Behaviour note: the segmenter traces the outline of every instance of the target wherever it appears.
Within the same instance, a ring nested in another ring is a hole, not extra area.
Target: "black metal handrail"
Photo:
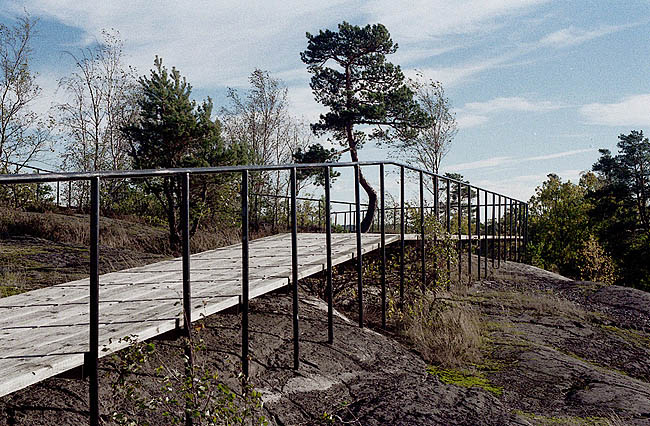
[[[525,202],[445,176],[441,176],[419,168],[393,161],[370,161],[363,162],[298,164],[226,166],[218,167],[60,173],[0,175],[0,185],[13,184],[73,181],[90,181],[90,229],[90,293],[89,348],[87,363],[89,369],[90,425],[99,424],[98,362],[99,354],[99,251],[100,181],[104,179],[179,177],[182,181],[182,195],[181,212],[182,228],[183,302],[184,334],[190,338],[191,280],[189,238],[189,176],[224,173],[241,173],[242,255],[242,354],[241,358],[243,374],[247,377],[249,370],[249,331],[248,327],[249,301],[249,173],[256,171],[272,171],[289,170],[290,176],[292,263],[292,313],[294,356],[294,368],[299,368],[299,352],[297,212],[296,173],[298,169],[322,169],[325,177],[325,215],[327,268],[326,272],[328,312],[328,341],[333,343],[333,320],[331,224],[330,174],[332,168],[354,168],[354,193],[356,246],[357,286],[360,328],[364,326],[363,307],[363,264],[360,221],[362,211],[360,199],[360,172],[362,167],[378,166],[380,171],[379,215],[381,240],[381,272],[382,327],[386,326],[386,300],[385,185],[385,166],[397,166],[400,171],[400,269],[399,294],[401,307],[404,295],[405,249],[406,218],[405,171],[417,172],[419,179],[419,202],[421,274],[423,286],[426,281],[426,271],[424,223],[425,202],[423,189],[425,176],[434,180],[434,209],[437,220],[443,212],[447,233],[452,233],[452,208],[456,210],[457,220],[459,280],[462,275],[462,226],[463,210],[467,209],[468,249],[468,274],[472,277],[472,190],[476,191],[476,229],[478,240],[478,276],[481,276],[481,260],[484,259],[484,274],[487,278],[488,242],[487,227],[488,195],[492,194],[492,263],[515,259],[519,260],[526,254],[528,206]],[[484,194],[485,232],[482,246],[480,228],[480,194]],[[446,194],[444,206],[440,207],[441,182],[446,184],[442,193]],[[452,189],[455,185],[456,207],[452,206]],[[498,208],[498,226],[495,227],[495,208]],[[505,226],[501,219],[501,206],[504,210]],[[500,249],[503,240],[504,252]]]

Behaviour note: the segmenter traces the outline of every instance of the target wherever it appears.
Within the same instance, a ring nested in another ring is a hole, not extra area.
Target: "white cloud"
[[[538,156],[528,157],[518,161],[540,161],[561,158],[589,152],[595,152],[598,150],[594,148],[585,148],[587,149],[582,149],[566,151],[552,154]]]
[[[316,122],[319,118],[321,113],[326,113],[326,108],[316,102],[313,93],[309,87],[290,87],[288,91],[289,103],[289,109],[292,114],[303,119],[308,122]]]
[[[432,57],[456,48],[445,44],[442,35],[486,32],[492,25],[502,25],[500,18],[525,13],[532,7],[548,0],[469,0],[451,3],[443,0],[415,0],[408,5],[390,0],[360,2],[353,0],[315,0],[258,2],[254,5],[234,0],[187,0],[170,3],[139,0],[115,0],[103,2],[90,2],[66,0],[8,0],[3,5],[6,13],[20,14],[25,6],[35,16],[48,18],[83,30],[80,46],[94,42],[103,28],[115,28],[120,31],[131,63],[142,73],[151,68],[155,53],[164,58],[166,64],[176,66],[197,87],[239,85],[255,66],[280,73],[302,66],[297,53],[306,46],[305,31],[314,32],[325,27],[330,27],[344,19],[357,20],[360,15],[368,22],[381,22],[389,28],[394,40],[402,44],[399,59],[408,63]],[[491,66],[488,61],[460,74],[457,79]],[[442,70],[444,84],[449,76],[458,75],[457,69]],[[287,81],[299,75],[289,71]]]
[[[465,129],[479,126],[489,121],[488,117],[484,115],[461,113],[457,113],[456,121],[459,129]]]
[[[410,0],[407,5],[403,2],[391,0],[374,0],[365,3],[362,10],[369,14],[372,22],[381,22],[389,28],[394,38],[409,41],[449,34],[465,34],[475,32],[482,32],[499,25],[498,18],[525,12],[533,6],[546,2],[546,0],[470,0],[449,2],[445,0]]]
[[[483,160],[452,165],[444,167],[445,171],[457,172],[467,170],[472,170],[484,168],[489,168],[500,167],[534,161],[544,161],[554,159],[563,158],[580,154],[598,151],[594,148],[589,148],[583,149],[572,150],[543,155],[518,158],[507,156],[494,157]]]
[[[457,121],[459,128],[467,128],[479,126],[489,121],[489,115],[507,111],[520,112],[547,112],[557,110],[567,106],[559,102],[529,100],[522,97],[499,97],[483,102],[474,102],[466,103],[463,108],[455,110],[457,117]]]
[[[422,74],[424,78],[439,81],[447,88],[456,86],[473,76],[480,73],[503,65],[515,56],[511,53],[504,55],[451,67],[434,68],[430,67],[426,67],[418,68],[418,72]],[[413,78],[416,74],[415,70],[406,71],[407,76]]]
[[[403,65],[428,59],[453,51],[459,48],[461,46],[452,45],[432,47],[433,46],[421,47],[409,46],[406,48],[400,48],[392,57],[391,61]]]
[[[593,103],[582,106],[579,111],[588,124],[593,124],[611,126],[643,126],[650,125],[650,94],[639,94],[626,97],[618,103]]]
[[[55,20],[69,26],[80,28],[85,33],[79,45],[94,42],[103,28],[115,28],[120,31],[131,63],[142,73],[152,67],[154,55],[162,56],[167,64],[176,66],[196,87],[214,87],[240,82],[242,76],[247,76],[255,66],[277,72],[300,64],[298,50],[305,45],[305,31],[314,31],[328,24],[337,7],[346,0],[329,1],[259,2],[253,7],[248,3],[231,0],[218,2],[206,0],[163,2],[120,0],[101,2],[35,0],[30,2],[15,1],[10,4],[19,14],[25,5],[33,15]]]
[[[564,107],[563,104],[547,101],[533,101],[520,97],[498,97],[485,102],[474,102],[466,103],[462,110],[482,114],[489,114],[498,112],[509,111],[538,112],[544,112],[556,110]]]
[[[503,166],[501,165],[512,163],[514,158],[505,156],[503,157],[494,157],[483,160],[476,161],[472,162],[461,163],[444,167],[445,171],[456,172],[466,170],[470,170],[482,168],[489,168]]]
[[[620,30],[629,26],[604,26],[594,30],[588,30],[571,27],[565,28],[549,34],[540,40],[540,45],[562,48],[581,44],[588,41]]]

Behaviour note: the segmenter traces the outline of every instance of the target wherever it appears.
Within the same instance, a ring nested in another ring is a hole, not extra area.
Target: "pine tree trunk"
[[[359,182],[368,196],[368,209],[360,225],[361,232],[365,233],[369,230],[372,224],[377,205],[377,194],[373,187],[368,183],[360,168],[359,171]],[[358,162],[358,154],[357,156],[356,146],[351,147],[350,152],[351,158],[353,162]]]

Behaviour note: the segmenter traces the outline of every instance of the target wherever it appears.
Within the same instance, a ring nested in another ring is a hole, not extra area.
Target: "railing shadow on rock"
[[[182,194],[181,212],[182,234],[183,334],[191,338],[191,328],[190,219],[190,175],[241,174],[241,262],[242,268],[241,287],[242,373],[247,377],[249,373],[249,227],[249,181],[251,173],[275,171],[290,172],[290,194],[280,198],[287,198],[287,227],[291,233],[291,274],[293,341],[293,369],[299,369],[298,260],[298,239],[297,204],[301,201],[319,202],[318,230],[324,232],[327,263],[325,267],[328,326],[328,343],[334,342],[332,282],[332,217],[337,231],[356,233],[356,266],[359,327],[364,327],[363,290],[363,268],[361,218],[369,206],[361,203],[359,176],[362,168],[379,167],[379,191],[377,217],[370,230],[380,234],[382,327],[386,327],[386,242],[387,216],[392,219],[392,232],[399,235],[399,295],[404,297],[405,245],[407,234],[407,215],[412,216],[410,230],[417,234],[420,263],[422,283],[426,281],[425,228],[425,213],[432,214],[446,232],[457,240],[458,256],[458,278],[462,276],[462,258],[467,254],[467,275],[473,277],[472,257],[478,255],[477,272],[487,277],[488,259],[498,267],[502,261],[524,259],[527,241],[528,205],[523,201],[444,176],[394,161],[370,161],[372,162],[229,166],[219,167],[87,172],[83,173],[51,173],[0,175],[0,185],[86,182],[90,182],[90,254],[89,349],[86,355],[86,365],[89,377],[90,425],[99,424],[99,385],[98,370],[99,348],[99,249],[100,185],[103,180],[124,179],[146,179],[168,177],[180,179]],[[299,169],[321,169],[324,176],[324,199],[297,197],[296,174]],[[331,183],[330,172],[339,168],[353,169],[354,179],[354,201],[335,201],[330,198]],[[399,204],[386,205],[386,166],[399,169]],[[409,206],[406,197],[406,172],[416,173],[419,192],[418,206]],[[425,205],[426,179],[432,188],[433,205]],[[345,205],[345,210],[332,211],[332,205]],[[271,194],[252,194],[261,197],[279,197]],[[339,216],[344,217],[343,224],[339,224]]]

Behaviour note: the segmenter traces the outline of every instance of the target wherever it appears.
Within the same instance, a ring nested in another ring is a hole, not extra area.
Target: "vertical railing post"
[[[99,177],[95,176],[91,180],[90,254],[90,258],[89,331],[89,350],[86,362],[88,366],[89,374],[89,402],[90,426],[99,425],[99,385],[98,368],[99,346],[99,226],[100,200]]]
[[[189,209],[189,173],[184,173],[180,176],[181,180],[182,197],[181,212],[182,236],[182,275],[183,297],[183,313],[184,323],[183,332],[184,336],[187,340],[185,344],[186,368],[186,375],[191,375],[193,366],[193,355],[191,347],[191,317],[192,319],[191,307],[190,259]],[[192,409],[192,401],[190,397],[186,397],[186,401],[185,422],[186,426],[190,426],[194,423],[191,415]]]
[[[353,221],[353,216],[352,207],[352,203],[348,203],[349,207],[349,222],[348,222],[350,230],[350,232],[352,227]]]
[[[420,238],[421,242],[420,246],[421,254],[421,287],[424,292],[426,285],[426,259],[425,252],[426,254],[425,237],[425,226],[424,222],[425,218],[424,211],[425,207],[424,200],[424,186],[423,173],[421,169],[419,172],[419,184],[420,206]]]
[[[526,202],[525,206],[525,210],[524,237],[524,255],[525,261],[528,261],[527,255],[528,237],[528,205]]]
[[[467,184],[468,215],[467,221],[468,225],[468,282],[471,282],[472,278],[472,229],[471,231],[472,225],[472,213],[471,186]]]
[[[333,344],[333,301],[332,278],[332,266],[331,243],[331,216],[330,176],[330,166],[326,166],[324,170],[325,176],[325,221],[326,243],[327,268],[326,277],[326,287],[328,307],[328,342]]]
[[[433,252],[435,257],[433,260],[434,272],[434,286],[439,282],[439,256],[438,235],[440,222],[439,201],[439,182],[438,177],[439,176],[435,175],[433,180],[434,198],[434,206],[435,216],[434,214],[435,221],[434,225],[435,227],[433,235],[433,240],[434,248]]]
[[[519,224],[518,228],[519,232],[519,258],[518,262],[521,262],[524,252],[524,203],[519,202],[518,206],[519,214]]]
[[[356,234],[357,256],[357,282],[358,302],[359,318],[358,316],[359,327],[363,327],[364,323],[363,314],[363,287],[362,254],[362,247],[360,218],[361,214],[360,201],[360,168],[359,164],[354,165],[355,181],[355,201],[356,209],[355,228]]]
[[[447,238],[451,238],[451,211],[450,188],[451,184],[449,178],[446,181],[446,222]],[[449,245],[447,248],[447,285],[449,290],[451,278],[451,251]]]
[[[381,292],[382,314],[382,328],[386,329],[386,260],[385,227],[385,196],[384,165],[382,162],[380,165],[380,192],[381,214],[380,222],[381,244]]]
[[[298,305],[298,263],[297,240],[297,222],[296,199],[296,168],[292,166],[290,179],[291,181],[291,223],[292,259],[292,311],[293,333],[293,344],[294,348],[293,359],[293,368],[297,370],[299,367],[299,328]]]
[[[517,224],[517,228],[518,236],[517,241],[519,241],[517,253],[518,253],[517,262],[521,262],[523,242],[524,236],[523,228],[524,226],[524,211],[523,202],[519,202],[517,205],[517,210],[519,218]]]
[[[501,247],[501,233],[502,229],[501,210],[501,206],[502,198],[500,194],[498,196],[498,226],[497,230],[498,234],[497,241],[497,254],[498,252],[497,261],[497,267],[500,267],[501,260],[502,256]]]
[[[242,170],[241,195],[241,218],[242,226],[241,230],[242,250],[242,304],[241,308],[242,316],[242,353],[241,358],[243,375],[248,379],[249,373],[249,320],[248,316],[249,312],[249,220],[248,197],[248,183],[249,181],[248,170]]]
[[[321,213],[321,200],[318,200],[317,203],[318,203],[317,216],[317,227],[318,231],[316,232],[321,232],[322,228]]]
[[[519,221],[520,215],[519,202],[513,201],[515,211],[514,222],[514,261],[519,263]]]
[[[400,308],[403,308],[404,292],[405,257],[405,171],[404,166],[400,166],[400,263],[399,298]]]
[[[496,243],[495,238],[496,240],[495,218],[495,210],[496,206],[495,203],[496,199],[496,195],[493,191],[492,194],[492,243],[491,247],[492,267],[493,269],[495,266],[495,247]]]
[[[509,207],[508,205],[509,215],[509,220],[508,243],[508,261],[512,261],[512,242],[513,232],[512,234],[513,228],[513,200],[509,198],[508,197],[508,201]]]
[[[40,182],[37,182],[36,185],[36,201],[39,202],[40,200]],[[36,169],[36,174],[40,174],[40,169]]]
[[[56,183],[57,191],[57,195],[56,200],[57,207],[60,207],[60,181],[57,181]]]
[[[477,192],[476,197],[477,195],[476,203],[477,201],[476,210],[476,223],[477,245],[478,243],[477,251],[478,257],[477,255],[478,260],[477,267],[477,276],[480,281],[481,275],[481,258],[482,250],[481,243],[480,220],[480,213],[481,209],[480,200],[480,190],[481,189],[477,188]]]
[[[439,182],[438,177],[439,176],[435,175],[433,180],[434,194],[434,202],[435,218],[438,223],[440,222],[439,198]]]
[[[457,222],[458,246],[458,278],[459,284],[462,280],[462,231],[461,227],[462,213],[462,206],[461,197],[462,195],[461,184],[459,181],[457,184],[457,210],[458,218]]]
[[[191,338],[191,294],[190,271],[190,249],[189,226],[189,173],[184,173],[181,175],[182,195],[181,215],[182,235],[182,273],[183,295],[183,312],[185,337]]]
[[[483,209],[484,209],[485,215],[485,219],[484,217],[485,223],[484,231],[485,236],[484,238],[485,246],[485,250],[483,253],[483,269],[485,272],[485,278],[487,278],[487,274],[488,242],[488,236],[487,225],[488,221],[487,208],[487,191],[484,191],[485,195],[485,201]]]

